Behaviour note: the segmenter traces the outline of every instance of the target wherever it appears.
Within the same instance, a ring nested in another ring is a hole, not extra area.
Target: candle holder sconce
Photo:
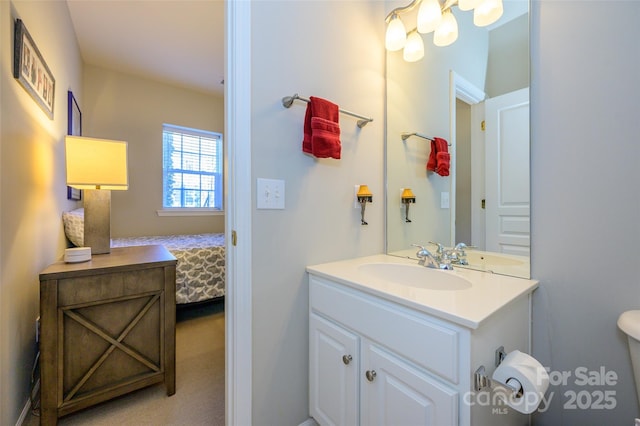
[[[364,219],[366,203],[372,203],[372,194],[369,189],[367,185],[360,185],[357,194],[357,200],[361,207],[361,225],[369,225]]]
[[[415,203],[416,198],[410,188],[404,188],[401,197],[401,201],[402,203],[405,207],[405,223],[409,223],[413,222],[409,219],[408,213],[409,215],[409,210],[410,204]]]

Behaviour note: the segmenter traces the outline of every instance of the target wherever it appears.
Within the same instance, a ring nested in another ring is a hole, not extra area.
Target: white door
[[[368,341],[363,341],[363,353],[361,379],[361,392],[362,396],[361,413],[361,424],[369,426],[380,425],[427,426],[458,425],[458,395],[456,391],[447,387],[431,377],[425,372],[410,365],[397,356]]]
[[[310,414],[320,425],[325,426],[339,425],[346,426],[358,424],[358,374],[359,364],[358,337],[352,333],[314,314],[310,314]]]
[[[485,102],[486,112],[485,150],[486,158],[486,250],[511,254],[528,256],[530,251],[530,209],[529,176],[529,144],[530,140],[529,123],[529,89],[525,88],[504,95],[489,99]]]

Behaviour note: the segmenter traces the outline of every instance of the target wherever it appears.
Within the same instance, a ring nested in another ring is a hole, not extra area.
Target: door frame
[[[450,246],[456,246],[455,235],[456,207],[455,199],[456,183],[456,149],[457,145],[456,140],[456,100],[458,99],[470,105],[474,105],[484,100],[486,95],[484,92],[452,70],[449,70],[449,94],[450,106],[449,110],[450,124],[449,135],[450,133],[450,156],[451,154],[450,168]],[[472,171],[472,183],[473,181],[473,169]]]
[[[225,5],[225,146],[224,154],[225,168],[225,239],[226,255],[225,332],[225,425],[252,425],[252,307],[251,214],[252,210],[251,183],[251,154],[251,2],[240,0],[226,0]]]

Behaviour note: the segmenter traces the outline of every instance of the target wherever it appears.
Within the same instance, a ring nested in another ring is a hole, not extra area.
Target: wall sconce
[[[84,245],[91,248],[92,254],[101,254],[110,253],[110,210],[111,190],[128,190],[127,155],[127,142],[98,139],[74,136],[66,136],[65,141],[67,186],[84,190]]]
[[[357,194],[357,200],[361,207],[361,225],[369,225],[364,219],[366,203],[368,202],[371,203],[372,201],[372,194],[369,189],[367,185],[360,185]]]
[[[401,201],[405,206],[405,222],[409,223],[412,222],[408,217],[409,209],[409,207],[411,203],[415,203],[416,198],[410,188],[404,188],[401,197]]]
[[[413,0],[409,5],[396,8],[389,13],[386,18],[387,28],[385,39],[386,50],[393,51],[405,49],[403,56],[406,61],[414,62],[423,58],[424,52],[420,48],[421,44],[417,39],[422,34],[434,32],[433,42],[437,46],[448,46],[458,39],[458,24],[452,12],[452,7],[457,5],[461,11],[473,11],[473,21],[476,26],[482,27],[490,25],[498,20],[503,15],[503,0]],[[416,27],[407,33],[400,17],[401,14],[412,10],[419,5]]]

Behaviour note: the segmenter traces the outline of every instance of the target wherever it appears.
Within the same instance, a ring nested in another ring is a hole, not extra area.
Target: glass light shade
[[[463,11],[467,11],[473,9],[479,5],[482,1],[483,0],[458,0],[458,8]]]
[[[473,21],[476,26],[482,27],[490,25],[497,21],[503,14],[503,4],[502,0],[483,0],[474,10],[474,17]]]
[[[434,45],[441,47],[448,46],[456,41],[458,37],[458,25],[454,15],[449,8],[443,13],[442,17],[442,21],[438,27],[435,31],[434,36]]]
[[[66,136],[65,140],[67,185],[79,189],[128,190],[127,158],[127,142],[72,136]]]
[[[403,59],[408,62],[416,62],[424,57],[424,45],[422,37],[418,32],[414,30],[409,34],[403,53]]]
[[[406,31],[403,22],[396,14],[392,15],[392,16],[387,28],[385,40],[385,46],[387,50],[392,51],[396,51],[402,49],[405,45],[407,36],[406,35]]]
[[[442,13],[440,4],[438,0],[424,0],[421,4],[418,12],[417,21],[417,28],[419,33],[428,33],[434,31],[440,23],[442,18]]]

